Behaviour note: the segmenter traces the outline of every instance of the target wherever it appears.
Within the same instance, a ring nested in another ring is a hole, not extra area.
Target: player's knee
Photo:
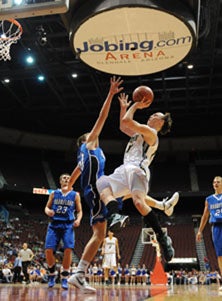
[[[102,232],[98,234],[97,238],[100,244],[101,243],[103,242],[105,237],[104,232],[103,234]]]
[[[102,242],[103,243],[105,237],[106,236],[102,234],[104,233],[96,233],[98,234],[94,235],[92,240],[94,245],[97,245],[98,247],[101,246]]]
[[[46,249],[45,251],[45,255],[48,256],[53,256],[53,249]]]
[[[134,194],[133,197],[133,202],[138,211],[140,212],[142,211],[144,207],[144,202],[143,204],[142,200],[138,194]]]
[[[143,207],[143,205],[140,201],[136,201],[135,203],[134,201],[135,206],[140,213],[142,213],[144,205]]]
[[[64,255],[66,255],[66,256],[72,253],[72,249],[70,248],[65,248],[64,251]]]
[[[98,244],[101,245],[102,241],[103,242],[106,235],[106,231],[104,227],[104,231],[100,229],[99,231],[95,231],[93,234],[92,238],[90,238]]]
[[[108,177],[104,175],[102,176],[98,179],[96,183],[97,189],[100,194],[100,195],[105,193],[103,191],[103,190],[109,187]]]

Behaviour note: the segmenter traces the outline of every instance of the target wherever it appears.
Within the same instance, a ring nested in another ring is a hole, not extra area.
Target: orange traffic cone
[[[163,268],[162,262],[161,261],[161,257],[157,256],[156,255],[156,260],[154,268],[150,276],[151,285],[152,284],[159,284],[166,285],[168,281],[167,280],[167,276]]]

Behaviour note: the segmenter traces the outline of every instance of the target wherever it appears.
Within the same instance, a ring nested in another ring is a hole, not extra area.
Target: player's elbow
[[[124,124],[128,123],[131,119],[129,117],[125,116],[122,118],[122,123]]]
[[[122,122],[121,123],[122,127],[127,128],[129,128],[131,124],[132,120],[131,119],[127,117],[123,117]]]
[[[134,124],[132,119],[124,117],[122,120],[122,132],[130,136],[132,136],[132,135],[134,131]]]
[[[119,128],[124,134],[127,128],[121,121]]]

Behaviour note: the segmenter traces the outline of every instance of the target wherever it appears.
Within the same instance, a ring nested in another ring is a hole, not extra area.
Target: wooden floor
[[[222,300],[222,291],[218,292],[218,286],[214,284],[208,286],[190,285],[177,285],[169,287],[163,286],[123,286],[94,286],[98,289],[96,294],[82,294],[72,286],[68,290],[64,290],[57,284],[53,289],[48,289],[47,284],[32,284],[27,285],[17,284],[13,285],[9,284],[0,284],[0,301],[78,301],[143,301],[166,301],[211,301]]]

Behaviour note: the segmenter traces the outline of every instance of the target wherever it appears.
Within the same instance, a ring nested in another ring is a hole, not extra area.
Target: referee
[[[28,284],[30,283],[28,270],[28,266],[29,266],[34,256],[34,254],[30,248],[28,248],[28,244],[26,243],[24,243],[23,246],[24,247],[20,250],[19,255],[21,257],[22,263],[22,269],[24,276],[24,281]]]

